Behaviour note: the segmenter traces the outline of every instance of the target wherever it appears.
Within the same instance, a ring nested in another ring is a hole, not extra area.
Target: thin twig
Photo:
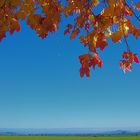
[[[125,35],[124,28],[124,13],[122,16],[123,25],[122,23],[122,28],[124,36],[124,39],[127,49],[128,52],[131,52],[127,39]]]
[[[124,39],[127,47],[127,51],[130,52],[131,52],[130,49],[126,36],[124,34]]]

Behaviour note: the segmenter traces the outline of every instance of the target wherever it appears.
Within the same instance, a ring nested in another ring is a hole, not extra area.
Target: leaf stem
[[[124,39],[127,47],[127,51],[130,52],[131,52],[128,42],[126,36],[124,36]]]

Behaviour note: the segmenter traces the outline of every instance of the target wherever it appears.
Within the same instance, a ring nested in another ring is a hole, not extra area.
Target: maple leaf
[[[78,29],[74,29],[71,34],[70,37],[71,40],[75,38],[80,32],[81,31],[77,28]]]
[[[125,60],[123,60],[120,62],[120,66],[121,68],[124,72],[125,74],[127,71],[130,72],[132,68],[132,63],[129,62]]]
[[[81,68],[80,69],[80,76],[83,77],[85,73],[85,69]]]
[[[120,66],[123,70],[124,72],[131,71],[132,67],[132,63],[135,62],[135,63],[139,63],[139,58],[138,60],[137,54],[133,54],[132,52],[125,52],[122,54],[122,58],[127,59],[125,60],[121,60],[120,65]]]
[[[15,31],[18,32],[20,31],[20,24],[18,23]]]
[[[122,58],[128,59],[131,54],[130,52],[125,52],[122,54]]]
[[[139,63],[139,60],[136,54],[133,54],[133,60],[135,63]]]
[[[80,68],[80,75],[82,78],[85,74],[87,77],[90,77],[90,71],[89,67],[87,68]]]
[[[71,30],[67,29],[64,31],[64,35],[67,35],[65,34],[70,33],[70,31]]]
[[[133,33],[134,36],[137,40],[140,35],[140,31],[137,29],[135,29]]]
[[[117,31],[111,35],[111,37],[114,43],[116,43],[122,39],[122,35],[121,31]]]
[[[70,24],[68,24],[67,27],[68,29],[72,29],[73,26]]]
[[[86,37],[82,36],[80,38],[80,42],[84,44],[84,46],[88,45],[88,39]]]
[[[127,6],[125,6],[124,15],[127,16],[133,16],[134,15],[132,10],[130,10],[132,9]]]
[[[135,5],[136,7],[136,9],[140,10],[140,2],[139,2]]]

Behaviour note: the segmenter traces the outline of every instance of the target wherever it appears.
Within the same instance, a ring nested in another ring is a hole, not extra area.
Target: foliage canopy
[[[123,39],[124,39],[126,46],[126,51],[122,55],[123,60],[120,61],[120,66],[124,72],[132,70],[132,63],[139,63],[137,55],[132,52],[127,41],[128,35],[132,34],[137,40],[140,35],[140,16],[137,15],[140,10],[140,1],[135,2],[131,0],[70,0],[61,1],[55,0],[0,0],[0,41],[5,37],[7,32],[10,32],[10,34],[20,31],[20,25],[19,20],[26,20],[27,24],[34,30],[35,30],[37,35],[42,38],[47,38],[48,34],[57,31],[59,28],[59,24],[61,20],[62,14],[66,17],[72,16],[74,20],[74,23],[68,23],[66,29],[64,30],[64,34],[70,34],[70,40],[74,39],[76,36],[80,36],[80,41],[83,45],[89,49],[89,53],[79,56],[80,61],[81,65],[80,72],[82,78],[85,74],[88,78],[90,75],[90,69],[98,66],[100,69],[102,66],[102,61],[99,56],[98,49],[103,51],[108,45],[108,40],[111,39],[115,44]],[[94,11],[99,7],[100,11],[98,14]],[[135,17],[136,22],[133,23],[132,21]]]

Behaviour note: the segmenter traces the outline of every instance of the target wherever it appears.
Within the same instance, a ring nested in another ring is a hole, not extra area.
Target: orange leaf
[[[140,10],[140,3],[139,1],[136,5],[136,9]]]
[[[111,35],[111,37],[114,43],[116,43],[122,39],[122,33],[119,31],[117,31]]]
[[[80,32],[80,30],[78,29],[74,29],[71,34],[70,37],[71,40],[75,38]]]

